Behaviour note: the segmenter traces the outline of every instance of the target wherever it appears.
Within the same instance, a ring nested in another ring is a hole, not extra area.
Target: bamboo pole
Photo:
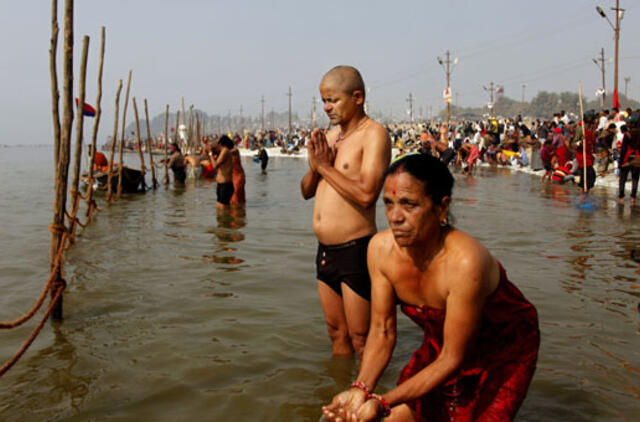
[[[54,163],[55,181],[58,181],[58,166],[60,150],[60,135],[61,129],[60,125],[59,104],[59,94],[56,57],[57,57],[57,48],[59,29],[57,18],[58,3],[57,0],[52,0],[51,19],[51,23],[52,29],[51,34],[49,55],[52,102],[53,132],[54,138]]]
[[[186,127],[185,120],[185,115],[186,117],[185,108],[184,97],[181,97],[182,113],[183,125],[185,125]],[[177,126],[176,129],[176,133],[178,129],[178,127]]]
[[[109,163],[109,168],[107,182],[107,201],[110,205],[112,198],[112,182],[113,164],[115,151],[115,147],[117,140],[117,134],[119,114],[119,101],[123,83],[122,79],[120,79],[118,85],[115,100],[115,111],[113,132],[110,152]]]
[[[166,106],[165,113],[165,119],[164,142],[164,152],[165,174],[165,184],[169,184],[168,166],[167,168],[166,164],[168,161],[168,145],[169,141],[168,134],[169,107],[168,103]]]
[[[145,97],[144,101],[145,113],[146,120],[147,138],[147,146],[149,153],[149,157],[152,174],[152,181],[153,189],[155,190],[157,186],[157,183],[155,167],[152,151],[151,138],[149,119],[147,99]]]
[[[62,238],[62,233],[66,231],[65,222],[65,216],[70,148],[71,131],[73,120],[73,0],[66,0],[64,14],[64,44],[63,67],[63,116],[59,147],[58,166],[54,204],[54,217],[51,225],[50,266],[53,271],[55,258],[58,254],[58,250],[64,246],[61,242]],[[55,300],[56,294],[59,289],[64,287],[65,283],[62,277],[62,269],[57,265],[56,273],[51,291],[51,301]],[[59,296],[52,313],[52,319],[62,320],[63,310],[63,297]]]
[[[86,216],[90,218],[93,207],[93,169],[95,158],[98,130],[101,114],[102,83],[105,40],[105,27],[101,26],[101,43],[98,73],[97,86],[96,113],[92,133],[91,147],[92,155],[91,153],[88,169],[88,189],[86,202],[87,206]]]
[[[194,150],[191,152],[195,153],[200,143],[200,120],[199,113],[196,113],[195,120],[196,121],[195,126],[195,135]]]
[[[123,109],[123,113],[121,129],[121,135],[119,149],[119,165],[118,178],[117,195],[117,199],[121,198],[122,188],[122,173],[124,164],[123,161],[123,153],[125,137],[126,115],[129,98],[131,80],[132,74],[132,70],[130,70],[128,75],[128,79],[125,97],[125,101]]]
[[[192,131],[192,126],[193,110],[193,106],[192,104],[189,108],[188,126],[186,143],[187,145],[187,149],[190,149],[193,142],[192,139],[193,132]],[[183,151],[185,150],[184,148]]]
[[[582,139],[583,161],[583,173],[582,177],[583,181],[583,193],[588,193],[587,186],[587,159],[586,152],[587,154],[586,145],[586,129],[584,120],[584,116],[582,94],[582,85],[580,80],[579,83],[579,101],[580,109],[581,117],[580,115],[582,130]]]
[[[74,158],[74,168],[72,176],[71,194],[72,205],[71,210],[75,210],[79,201],[79,180],[81,168],[84,122],[84,114],[86,75],[86,71],[88,55],[89,41],[89,36],[85,35],[83,38],[82,52],[80,66],[79,87],[79,91],[77,107],[76,135],[75,139]],[[75,220],[70,222],[70,226],[72,237],[75,226]]]
[[[135,124],[136,128],[136,139],[138,147],[138,150],[140,158],[141,170],[143,182],[143,191],[145,188],[145,183],[144,181],[146,172],[143,153],[142,148],[142,144],[140,135],[139,116],[135,97],[132,97],[132,103],[134,111]]]

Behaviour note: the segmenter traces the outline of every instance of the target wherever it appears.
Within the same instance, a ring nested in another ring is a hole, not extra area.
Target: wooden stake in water
[[[581,123],[583,135],[582,138],[583,160],[583,189],[586,194],[587,191],[587,169],[586,146],[586,129],[584,119],[584,115],[582,93],[582,88],[581,81],[579,81],[579,101],[581,117]]]
[[[70,157],[70,144],[73,116],[73,0],[66,0],[64,15],[64,44],[63,67],[63,116],[59,144],[59,152],[57,166],[56,192],[54,202],[54,215],[51,227],[52,231],[50,250],[50,266],[52,270],[58,250],[65,246],[61,243],[62,234],[65,230],[65,215],[67,195],[68,172]],[[53,309],[52,318],[61,321],[63,313],[63,299],[61,295]],[[51,298],[54,298],[57,290],[55,286],[64,283],[59,265],[54,280],[54,287],[51,291]],[[56,9],[56,17],[52,17],[52,21],[57,18],[57,5],[53,5]]]
[[[135,124],[136,128],[136,139],[138,147],[139,157],[140,155],[141,170],[143,182],[143,190],[145,189],[145,185],[144,181],[146,172],[145,168],[144,157],[142,149],[142,144],[140,135],[139,118],[137,106],[135,97],[132,98],[132,103],[134,111]]]
[[[102,79],[105,41],[105,28],[104,25],[101,29],[101,43],[97,84],[96,113],[92,132],[91,147],[92,155],[91,153],[88,169],[88,189],[86,202],[87,206],[86,216],[90,216],[92,207],[93,193],[93,169],[95,158],[97,142],[98,127],[101,116]]]
[[[128,79],[125,97],[125,101],[123,111],[122,123],[121,128],[121,135],[119,149],[119,167],[118,176],[117,199],[121,198],[120,197],[122,192],[122,175],[124,163],[123,162],[123,151],[124,147],[125,137],[126,115],[129,98],[130,87],[132,74],[132,70],[130,70],[128,75]]]
[[[152,152],[152,146],[150,128],[149,120],[148,109],[147,99],[144,99],[145,115],[146,119],[147,139],[146,145],[148,149],[151,169],[152,173],[152,185],[154,190],[156,189],[157,185],[156,173],[155,169],[155,165]]]
[[[165,119],[164,142],[164,152],[165,174],[165,184],[169,184],[168,166],[167,168],[166,164],[168,161],[168,145],[169,141],[168,132],[169,107],[167,103],[165,111]]]
[[[77,110],[76,136],[74,152],[74,169],[72,177],[72,183],[71,188],[74,193],[72,199],[72,205],[71,209],[74,211],[79,200],[79,180],[82,154],[83,134],[83,114],[85,99],[86,71],[89,42],[89,37],[85,35],[83,38],[83,46],[80,66],[79,87]],[[72,220],[71,224],[72,228],[75,224]]]
[[[110,205],[112,197],[112,182],[113,164],[114,158],[115,148],[117,141],[117,134],[119,114],[119,100],[123,82],[120,78],[118,85],[115,100],[115,109],[114,124],[112,138],[109,161],[109,169],[107,181],[107,201]]]
[[[55,180],[58,181],[58,168],[60,149],[60,131],[61,133],[59,110],[59,93],[57,71],[57,61],[56,63],[59,28],[57,20],[57,11],[58,7],[57,0],[52,0],[51,23],[52,29],[50,43],[49,55],[52,107],[54,146],[54,170]]]

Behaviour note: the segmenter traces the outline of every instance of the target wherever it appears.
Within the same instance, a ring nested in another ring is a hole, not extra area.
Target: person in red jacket
[[[624,135],[618,161],[620,171],[619,180],[619,192],[618,199],[620,203],[624,203],[624,191],[627,178],[630,172],[632,184],[630,195],[630,203],[634,204],[636,198],[640,176],[640,130],[637,126],[640,119],[640,115],[632,115],[629,119],[629,125],[633,125],[630,131],[627,126],[622,126],[621,129]]]

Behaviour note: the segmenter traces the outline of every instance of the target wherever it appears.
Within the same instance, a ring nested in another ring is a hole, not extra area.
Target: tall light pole
[[[292,136],[292,95],[291,86],[289,86],[289,90],[287,96],[288,96],[289,110],[289,118],[288,133],[289,131],[287,138],[289,142],[291,142]]]
[[[521,102],[524,103],[525,101],[525,95],[526,83],[523,83],[522,86],[522,97]]]
[[[605,100],[606,96],[605,87],[605,65],[604,52],[604,48],[601,49],[601,54],[599,59],[592,59],[593,62],[599,67],[601,71],[602,81],[602,85],[601,89],[602,93],[602,100],[601,102],[603,110],[605,107]],[[600,64],[597,63],[600,62]]]
[[[625,9],[619,9],[619,0],[616,0],[616,7],[611,9],[615,11],[615,27],[614,25],[600,6],[596,6],[596,10],[602,17],[606,19],[614,31],[615,35],[615,56],[614,79],[614,102],[613,106],[616,107],[620,105],[615,103],[618,101],[618,76],[619,54],[620,21],[622,20],[624,13]]]
[[[631,78],[628,76],[629,77],[624,77],[625,85],[625,97],[628,97],[628,83],[629,83]]]
[[[446,52],[446,58],[444,61],[441,57],[437,56],[438,63],[442,66],[445,71],[446,77],[446,88],[449,94],[449,98],[447,98],[447,124],[451,123],[450,122],[450,117],[451,113],[450,108],[451,100],[450,95],[451,91],[450,86],[450,78],[453,68],[458,62],[458,58],[456,58],[452,61],[450,57],[450,52],[448,49]]]
[[[488,89],[486,86],[483,86],[484,90],[490,92],[490,101],[489,106],[491,118],[492,117],[493,117],[494,96],[494,82],[491,82]]]
[[[409,97],[405,100],[409,103],[409,118],[410,122],[412,122],[414,121],[413,114],[413,100],[412,93],[409,93]]]
[[[264,95],[262,95],[261,100],[261,130],[264,131],[264,105],[265,101],[264,99]]]

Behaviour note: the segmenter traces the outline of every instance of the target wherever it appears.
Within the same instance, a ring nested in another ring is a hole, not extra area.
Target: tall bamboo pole
[[[583,183],[582,190],[583,188],[583,193],[587,193],[587,165],[586,134],[586,129],[584,119],[583,103],[582,94],[582,85],[580,80],[579,83],[579,95],[580,115],[582,131],[582,139],[583,161],[583,173],[582,177]]]
[[[92,184],[93,186],[93,169],[95,158],[99,121],[100,123],[101,111],[102,85],[103,64],[104,58],[105,36],[105,27],[101,26],[101,42],[99,63],[97,85],[96,114],[92,132],[91,149],[92,153],[91,154],[88,169],[88,189],[86,202],[87,206],[86,216],[90,216],[92,211],[93,191]]]
[[[182,114],[182,118],[183,122],[182,124],[186,126],[185,121],[185,115],[186,117],[185,108],[184,97],[181,97]],[[178,129],[178,127],[177,126],[176,129],[176,133]]]
[[[175,134],[174,139],[174,141],[177,145],[178,143],[178,137],[179,139],[178,131],[178,127],[180,119],[180,111],[178,110],[176,114],[176,125],[174,133]]]
[[[83,38],[83,45],[80,66],[79,87],[79,91],[77,109],[76,135],[74,153],[74,168],[72,176],[72,183],[71,187],[72,193],[72,205],[71,209],[75,210],[79,200],[79,179],[81,167],[83,136],[83,132],[85,95],[86,75],[89,41],[89,36],[85,35]],[[73,228],[75,224],[72,220],[71,227]]]
[[[188,126],[187,135],[187,147],[190,149],[193,143],[192,137],[193,133],[192,124],[193,104],[189,108]]]
[[[166,106],[165,113],[165,119],[164,142],[164,152],[165,174],[165,184],[169,184],[168,166],[167,168],[166,164],[168,161],[168,145],[169,141],[168,134],[169,107],[168,103]]]
[[[119,114],[119,101],[123,83],[122,79],[120,79],[118,85],[115,100],[115,111],[113,132],[110,152],[109,163],[109,169],[107,181],[107,202],[110,203],[112,198],[112,183],[113,163],[114,159],[115,147],[117,140],[117,134]]]
[[[126,115],[129,98],[131,80],[132,74],[132,70],[130,70],[128,75],[128,79],[125,97],[125,101],[123,109],[123,113],[121,129],[121,135],[119,149],[119,168],[118,177],[117,198],[119,199],[121,195],[122,191],[122,173],[124,164],[123,161],[123,153],[125,137]]]
[[[66,229],[64,223],[66,204],[71,132],[73,120],[73,0],[66,0],[64,15],[64,45],[63,68],[63,117],[61,131],[59,155],[55,197],[53,206],[54,212],[50,250],[50,267],[54,269],[54,261],[59,249],[65,245],[61,245],[62,234]],[[54,278],[54,286],[51,290],[52,301],[58,289],[64,286],[61,269],[59,265]],[[63,311],[63,299],[61,295],[52,312],[52,319],[61,320]]]
[[[52,30],[51,35],[49,55],[52,102],[53,131],[54,139],[54,163],[55,181],[58,181],[58,166],[60,150],[60,135],[61,129],[60,125],[59,104],[59,94],[56,57],[57,57],[57,48],[59,29],[57,18],[58,5],[57,0],[52,0],[51,21]]]
[[[146,172],[144,160],[144,155],[143,155],[141,138],[140,134],[139,117],[136,101],[135,97],[132,98],[132,103],[134,111],[135,124],[136,128],[136,139],[138,147],[138,150],[140,158],[141,170],[143,182],[143,191],[145,188],[145,183],[144,181]]]
[[[152,181],[153,189],[155,190],[157,186],[157,183],[155,167],[152,151],[151,138],[149,119],[147,99],[145,97],[144,104],[146,121],[147,137],[147,143],[146,143],[149,153],[149,157],[152,174]]]

